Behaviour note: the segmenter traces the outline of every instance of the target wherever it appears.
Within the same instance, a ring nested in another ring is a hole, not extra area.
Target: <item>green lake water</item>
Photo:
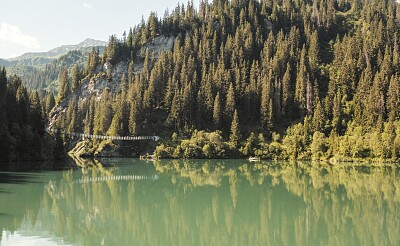
[[[400,175],[397,169],[390,167],[367,167],[331,166],[324,164],[296,164],[272,162],[252,163],[244,160],[204,161],[173,161],[147,162],[134,159],[107,159],[90,163],[91,168],[74,170],[38,172],[0,172],[0,245],[198,245],[390,245],[400,245]]]

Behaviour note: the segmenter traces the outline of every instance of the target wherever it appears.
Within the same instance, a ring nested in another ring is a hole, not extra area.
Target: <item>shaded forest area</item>
[[[48,97],[49,101],[44,104],[36,91],[28,92],[21,79],[15,75],[8,79],[5,68],[0,68],[0,162],[33,160],[38,161],[58,159],[64,158],[65,152],[62,137],[58,136],[53,137],[46,133],[45,129],[45,125],[47,121],[45,117],[45,112],[52,108],[55,103],[51,96]]]

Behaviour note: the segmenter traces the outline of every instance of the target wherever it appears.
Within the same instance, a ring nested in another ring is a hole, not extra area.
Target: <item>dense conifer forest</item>
[[[95,76],[97,64],[107,62],[113,65],[128,63],[128,69],[120,80],[122,91],[115,94],[104,91],[100,100],[92,98],[79,104],[77,100],[71,100],[60,127],[91,134],[138,135],[155,132],[163,136],[165,143],[157,148],[156,154],[162,157],[195,157],[260,156],[266,158],[316,159],[334,156],[341,159],[352,158],[370,158],[396,159],[400,153],[400,133],[399,42],[400,6],[392,1],[341,1],[327,0],[305,1],[229,1],[217,0],[210,4],[203,0],[197,9],[192,3],[179,5],[170,13],[166,12],[161,19],[153,12],[149,18],[133,28],[120,39],[111,35],[103,57],[94,50],[89,57],[85,72],[85,76]],[[173,49],[154,57],[146,56],[140,74],[133,71],[134,64],[138,63],[136,53],[140,47],[152,41],[160,35],[176,37]],[[69,93],[69,87],[61,85],[59,101]],[[86,124],[75,124],[82,121]]]
[[[45,125],[47,121],[45,117],[45,112],[48,112],[54,106],[55,102],[51,100],[44,103],[39,96],[38,92],[34,91],[29,92],[23,84],[21,78],[14,76],[7,78],[7,74],[5,68],[0,68],[0,162],[9,161],[39,160],[60,159],[64,157],[64,148],[61,136],[55,136],[53,137],[46,133],[45,129]]]
[[[163,137],[154,154],[163,158],[220,158],[257,156],[268,159],[333,159],[340,160],[371,159],[396,161],[400,156],[400,70],[399,44],[400,5],[391,0],[281,0],[216,0],[211,3],[203,0],[197,8],[192,3],[182,4],[161,16],[154,13],[119,38],[112,34],[103,55],[93,48],[84,68],[77,66],[72,70],[63,69],[60,74],[60,87],[55,104],[66,106],[52,126],[72,132],[101,135],[133,136],[155,134]],[[85,98],[80,97],[83,82],[90,80],[95,83],[100,78],[106,78],[108,82],[118,83],[120,90],[116,93],[111,89],[104,89],[101,94]],[[174,37],[173,49],[156,55],[148,51],[142,60],[137,54],[143,46],[153,43],[159,37]],[[88,143],[87,152],[95,152],[98,146],[118,148],[121,142],[95,141]],[[114,70],[126,63],[126,69],[121,76],[113,77]],[[139,72],[134,69],[138,63],[144,67]]]

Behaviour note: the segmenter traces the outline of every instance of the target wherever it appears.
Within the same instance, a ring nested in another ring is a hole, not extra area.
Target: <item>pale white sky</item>
[[[130,27],[140,23],[143,14],[145,21],[152,10],[157,12],[159,17],[163,16],[166,9],[170,12],[177,6],[179,1],[187,5],[188,0],[160,0],[158,1],[150,0],[59,0],[9,0],[1,2],[0,27],[0,58],[9,58],[17,56],[27,52],[46,51],[59,46],[69,44],[76,44],[87,38],[90,38],[107,41],[110,35],[115,34],[121,38],[123,31],[128,31]],[[198,7],[199,0],[194,0],[194,7]]]

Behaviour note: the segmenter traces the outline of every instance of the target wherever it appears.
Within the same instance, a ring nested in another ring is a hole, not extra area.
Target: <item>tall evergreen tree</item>
[[[283,77],[282,86],[282,111],[283,115],[288,117],[290,118],[291,113],[289,109],[290,109],[293,102],[292,101],[293,99],[291,81],[291,76],[290,71],[291,73],[291,67],[289,62],[287,65],[287,67],[285,73]]]
[[[393,121],[396,120],[400,120],[400,86],[400,82],[398,77],[396,76],[397,77],[392,76],[390,82],[388,93],[387,104],[389,119]]]
[[[45,110],[46,114],[49,114],[51,110],[52,110],[56,103],[55,104],[55,100],[53,92],[49,91],[51,92],[47,92],[45,99]]]
[[[220,96],[219,91],[216,96],[214,101],[213,114],[213,119],[214,127],[217,129],[221,129],[222,118],[221,105]]]
[[[72,81],[72,92],[74,92],[77,88],[79,85],[79,84],[81,77],[81,72],[78,64],[75,64],[73,68],[71,73]]]
[[[318,68],[320,60],[319,57],[320,50],[319,45],[318,32],[316,31],[314,31],[311,36],[310,41],[308,53],[309,63],[312,70],[316,71]]]
[[[342,104],[341,100],[342,100],[340,91],[339,93],[335,95],[334,101],[333,112],[332,125],[333,129],[336,133],[340,133],[342,129]]]
[[[307,85],[309,82],[309,76],[307,72],[306,61],[306,53],[305,48],[304,46],[301,53],[300,62],[297,71],[296,85],[295,94],[295,101],[299,107],[301,116],[302,115],[304,115],[306,111],[307,105]]]
[[[71,93],[69,81],[68,76],[68,72],[67,68],[64,67],[60,73],[59,77],[60,85],[58,94],[56,102],[58,104],[63,100],[67,98]]]
[[[320,100],[317,100],[316,108],[315,108],[313,117],[312,122],[314,132],[319,131],[319,132],[323,132],[326,123],[325,114],[322,106]]]
[[[238,114],[237,110],[235,110],[234,113],[233,119],[231,124],[230,135],[229,137],[231,146],[234,148],[237,148],[241,135],[240,132],[240,128]]]
[[[45,121],[43,117],[42,107],[39,95],[36,91],[32,91],[30,97],[30,116],[29,116],[32,128],[32,130],[37,132],[40,136],[44,136],[44,130]]]
[[[270,87],[269,82],[268,80],[264,80],[262,87],[261,110],[261,124],[264,130],[269,131],[272,129],[273,121],[273,116],[272,99],[270,95]]]
[[[236,107],[236,100],[235,93],[233,85],[233,83],[231,83],[228,90],[226,98],[225,109],[224,113],[226,121],[227,122],[231,122],[233,118],[234,111]]]
[[[89,55],[86,67],[86,74],[89,75],[93,75],[96,69],[98,64],[99,64],[99,52],[98,48],[93,47],[91,52]]]

